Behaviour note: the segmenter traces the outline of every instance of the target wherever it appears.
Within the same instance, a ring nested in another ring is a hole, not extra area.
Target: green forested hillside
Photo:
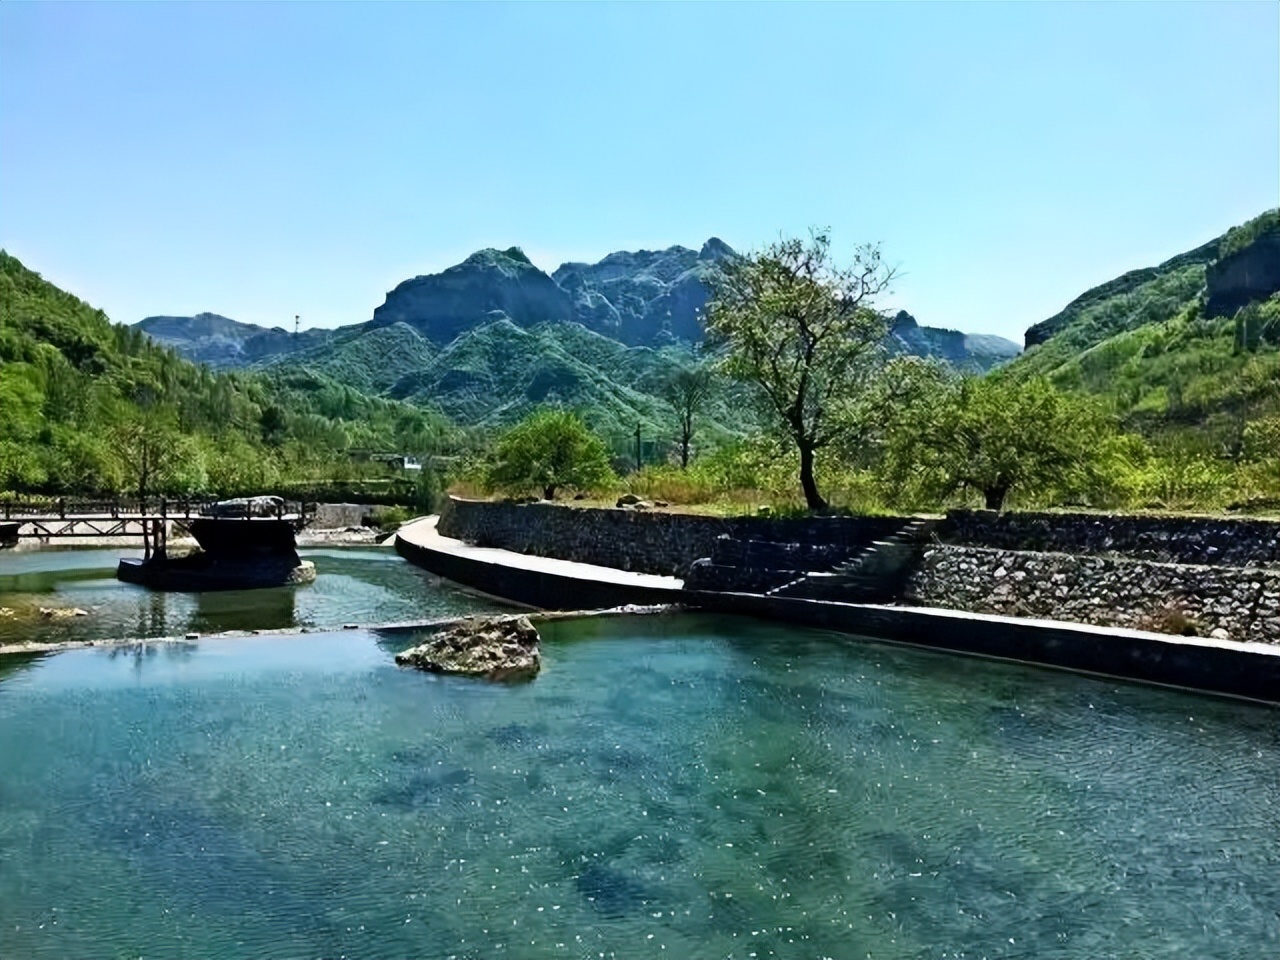
[[[664,348],[630,347],[573,323],[553,323],[523,329],[505,318],[463,333],[417,370],[402,377],[390,391],[390,396],[416,403],[432,403],[457,423],[485,428],[510,425],[538,406],[556,405],[579,411],[594,430],[607,439],[616,452],[628,451],[638,424],[646,442],[670,442],[675,436],[675,413],[661,397],[665,384],[677,370],[695,359],[689,350],[676,346]],[[723,437],[743,423],[743,415],[722,402],[708,406],[706,420],[710,432]]]
[[[1280,293],[1251,300],[1244,307],[1213,316],[1209,306],[1231,281],[1219,267],[1228,258],[1255,258],[1246,272],[1261,291],[1280,288],[1280,273],[1276,273],[1266,245],[1280,241],[1280,212],[1270,211],[1218,239],[1154,268],[1133,272],[1085,293],[1057,316],[1028,330],[1029,349],[1008,368],[1014,374],[1047,376],[1057,387],[1098,396],[1130,427],[1163,444],[1173,444],[1198,453],[1236,458],[1246,453],[1247,428],[1280,414]]]
[[[270,369],[288,369],[305,368],[371,395],[384,395],[402,377],[419,370],[429,363],[437,350],[431,343],[406,324],[398,323],[369,330],[342,331],[335,338],[284,357],[273,358],[260,366]]]
[[[450,437],[442,419],[431,410],[369,396],[318,371],[217,374],[184,360],[134,328],[111,323],[102,312],[49,283],[12,256],[0,252],[0,491],[91,492],[218,492],[256,491],[281,484],[350,478],[363,469],[348,454],[360,450],[432,453]]]

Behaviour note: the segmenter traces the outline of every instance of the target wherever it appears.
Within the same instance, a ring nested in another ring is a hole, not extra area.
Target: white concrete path
[[[473,546],[460,540],[443,536],[437,532],[438,516],[430,516],[402,526],[395,534],[407,542],[426,549],[493,565],[539,572],[588,581],[663,590],[679,590],[683,588],[683,579],[674,577],[630,572],[604,566],[517,553],[503,549]]]

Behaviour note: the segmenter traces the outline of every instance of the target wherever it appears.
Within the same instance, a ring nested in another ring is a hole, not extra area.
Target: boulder
[[[504,617],[468,618],[436,633],[425,643],[397,655],[395,659],[398,664],[438,673],[455,673],[495,680],[532,679],[540,670],[539,634],[526,615]]]

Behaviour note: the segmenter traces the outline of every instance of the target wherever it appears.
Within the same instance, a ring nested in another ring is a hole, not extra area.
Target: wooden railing
[[[94,517],[115,519],[149,517],[162,519],[191,520],[210,513],[217,501],[208,499],[163,498],[133,499],[36,498],[23,500],[0,499],[0,513],[5,521],[34,518],[61,520],[79,517]],[[304,526],[313,519],[318,505],[310,502],[283,501],[276,506],[276,517],[296,516],[299,526]]]

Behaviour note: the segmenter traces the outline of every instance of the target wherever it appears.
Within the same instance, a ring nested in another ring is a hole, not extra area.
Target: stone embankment
[[[1013,550],[1098,555],[1116,555],[1157,562],[1202,565],[1256,566],[1280,565],[1280,521],[1233,518],[1142,516],[1025,512],[997,514],[987,511],[951,511],[939,536],[947,542]]]
[[[1087,514],[1012,513],[999,515],[982,511],[954,511],[939,528],[937,540],[926,547],[901,596],[905,603],[1003,615],[1035,617],[1239,641],[1280,643],[1280,522],[1229,518],[1111,516]]]
[[[1280,642],[1280,569],[1164,563],[1121,557],[1010,550],[939,544],[926,548],[901,597],[910,604],[1013,616],[1052,619],[1222,639]]]
[[[914,568],[880,596],[847,574],[874,544],[890,540],[914,523],[909,517],[812,518],[791,520],[750,517],[725,519],[619,509],[583,509],[547,503],[521,504],[452,500],[441,514],[441,533],[484,546],[635,571],[684,577],[686,589],[765,594],[805,572],[815,584],[827,577],[826,599],[899,603],[1001,615],[1031,617],[1242,641],[1280,643],[1280,522],[1229,518],[1113,516],[1096,514],[952,512],[920,538]],[[850,596],[837,597],[843,579],[849,583]]]
[[[684,577],[694,561],[712,556],[721,537],[764,544],[794,544],[818,549],[827,548],[842,557],[873,539],[890,534],[901,526],[905,518],[881,517],[828,517],[789,519],[754,517],[723,518],[627,509],[580,508],[546,502],[524,503],[477,501],[449,498],[440,510],[439,534],[483,547],[493,547],[526,554],[599,565],[639,573]]]

